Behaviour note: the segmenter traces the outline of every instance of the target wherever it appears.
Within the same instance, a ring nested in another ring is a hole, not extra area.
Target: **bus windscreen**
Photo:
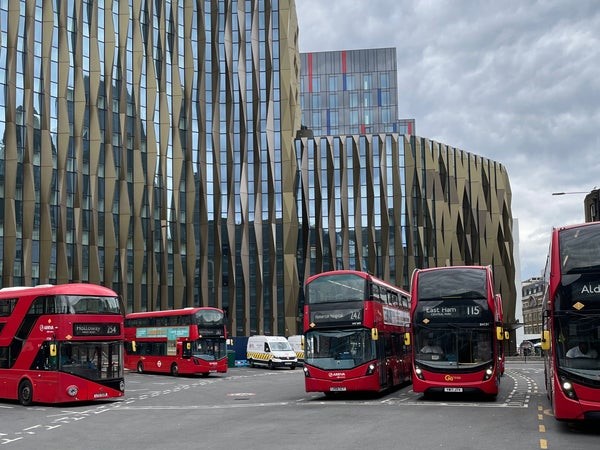
[[[559,235],[559,241],[561,260],[561,269],[562,275],[600,271],[600,227],[596,227],[589,226],[562,230]]]
[[[336,302],[363,301],[366,296],[366,282],[364,278],[353,274],[333,274],[318,278],[308,285],[307,302],[309,304]]]
[[[486,280],[486,271],[480,270],[464,269],[466,270],[454,269],[428,272],[423,272],[420,276],[418,288],[418,297],[420,301],[457,298],[458,299],[487,299]]]

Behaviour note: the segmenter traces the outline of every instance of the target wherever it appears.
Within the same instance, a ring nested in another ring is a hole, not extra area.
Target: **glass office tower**
[[[338,135],[395,132],[402,134],[415,134],[415,119],[398,119],[398,97],[396,48],[375,48],[368,49],[301,53],[301,92],[302,124],[316,135]]]

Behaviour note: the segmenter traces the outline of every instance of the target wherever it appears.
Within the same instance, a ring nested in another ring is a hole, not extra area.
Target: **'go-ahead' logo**
[[[453,376],[449,374],[448,374],[444,376],[444,380],[448,382],[451,382],[461,380],[461,377],[459,376]]]

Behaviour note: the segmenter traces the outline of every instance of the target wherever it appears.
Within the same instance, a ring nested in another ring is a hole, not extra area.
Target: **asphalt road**
[[[0,449],[108,449],[112,450],[185,449],[311,449],[462,449],[484,450],[519,449],[598,449],[600,433],[598,424],[581,426],[557,422],[553,417],[544,389],[542,363],[535,361],[509,362],[496,401],[458,395],[427,399],[413,392],[410,385],[381,395],[355,395],[329,399],[320,394],[304,392],[303,370],[231,368],[228,373],[204,378],[126,373],[126,398],[118,401],[59,406],[37,405],[26,408],[15,402],[0,402]]]

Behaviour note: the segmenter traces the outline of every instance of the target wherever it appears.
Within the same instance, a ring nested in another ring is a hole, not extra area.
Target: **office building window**
[[[319,92],[320,90],[320,77],[316,76],[315,75],[312,79],[312,91],[315,92]]]
[[[387,73],[380,73],[380,87],[383,88],[389,88],[389,74]]]
[[[329,78],[329,91],[337,91],[338,89],[338,79],[336,75],[330,75]]]
[[[320,94],[318,93],[311,95],[312,108],[315,109],[320,108],[321,106],[320,98]]]
[[[314,111],[312,114],[312,126],[315,128],[320,128],[321,126],[321,112],[319,111]]]
[[[337,108],[339,107],[338,98],[338,94],[336,93],[332,93],[330,94],[329,95],[329,107],[332,108]]]
[[[355,75],[349,74],[347,74],[345,75],[346,79],[346,89],[349,90],[355,90],[356,88],[356,80]]]

